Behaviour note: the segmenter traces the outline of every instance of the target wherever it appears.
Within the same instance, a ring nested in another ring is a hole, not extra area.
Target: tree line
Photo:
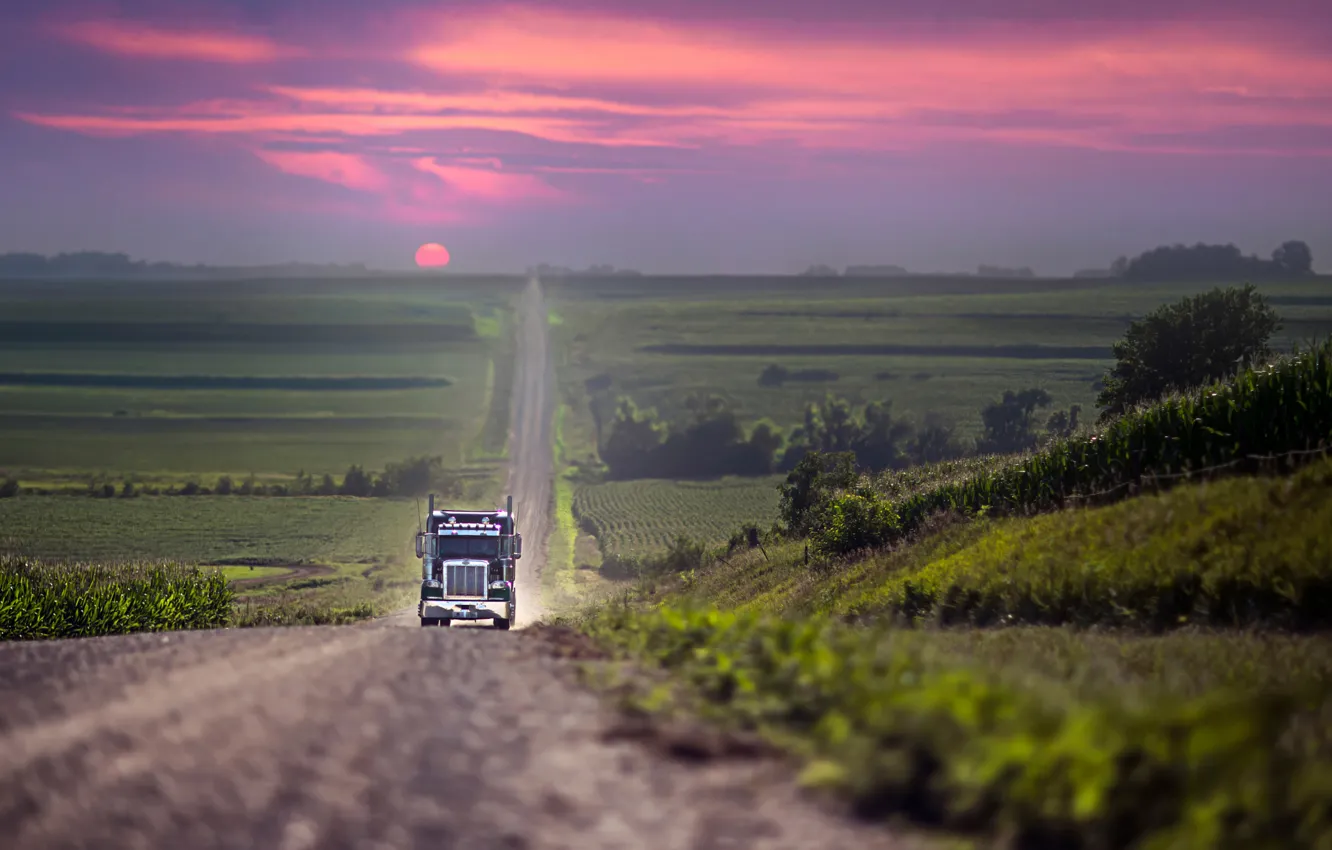
[[[1254,255],[1244,256],[1235,244],[1216,245],[1206,244],[1162,246],[1145,252],[1134,258],[1121,257],[1112,264],[1111,273],[1124,279],[1142,281],[1175,281],[1195,279],[1266,279],[1312,275],[1313,252],[1304,241],[1293,240],[1285,242],[1274,250],[1268,260]]]
[[[928,414],[921,423],[894,414],[891,401],[872,401],[860,406],[845,398],[828,395],[821,403],[808,405],[802,423],[785,432],[766,419],[746,429],[725,399],[715,395],[696,395],[685,403],[691,414],[673,423],[662,422],[654,410],[640,410],[631,398],[620,397],[600,453],[610,479],[649,478],[706,479],[723,476],[761,476],[793,470],[808,453],[851,453],[862,468],[879,471],[953,459],[975,453],[1017,452],[1035,448],[1042,439],[1066,436],[1079,429],[1080,406],[1043,415],[1054,399],[1044,389],[1034,388],[1008,392],[982,409],[983,433],[973,444],[959,436],[950,421]]]
[[[671,423],[662,422],[653,410],[641,410],[629,397],[620,397],[598,452],[611,479],[654,478],[703,479],[730,475],[759,476],[794,470],[810,454],[851,456],[862,470],[880,471],[948,460],[974,454],[1008,454],[1036,449],[1042,442],[1068,438],[1088,425],[1080,405],[1052,410],[1053,397],[1044,389],[1035,387],[1006,391],[979,411],[983,430],[973,442],[962,439],[950,422],[930,414],[920,423],[893,413],[891,401],[872,401],[861,406],[830,394],[820,403],[807,406],[802,423],[785,432],[767,419],[746,428],[723,397],[699,393],[686,400],[686,416]],[[1240,369],[1272,357],[1269,339],[1281,326],[1279,318],[1252,285],[1213,290],[1160,308],[1131,324],[1124,337],[1111,347],[1117,362],[1106,372],[1097,402],[1102,423],[1146,401],[1232,376]]]

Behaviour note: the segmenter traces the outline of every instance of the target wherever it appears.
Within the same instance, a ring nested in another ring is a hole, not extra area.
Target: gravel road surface
[[[576,681],[571,663],[546,650],[550,643],[534,634],[474,628],[420,629],[413,613],[347,627],[228,630],[0,644],[0,848],[267,848],[289,850],[320,848],[872,848],[904,845],[884,831],[847,821],[806,801],[793,790],[788,769],[766,757],[680,759],[616,731],[623,722]],[[549,379],[540,291],[533,285],[523,297],[523,339],[514,428],[514,490],[525,541],[521,623],[532,623],[550,494]]]

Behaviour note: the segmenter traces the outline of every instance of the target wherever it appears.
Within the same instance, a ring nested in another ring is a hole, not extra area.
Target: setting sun
[[[443,245],[436,243],[426,243],[419,247],[415,255],[415,261],[420,268],[445,267],[450,262],[450,255],[448,251]]]

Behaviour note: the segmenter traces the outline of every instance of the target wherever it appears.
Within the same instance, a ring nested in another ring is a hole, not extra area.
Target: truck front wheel
[[[497,617],[492,620],[493,628],[500,630],[509,630],[511,626],[511,619],[499,618]]]

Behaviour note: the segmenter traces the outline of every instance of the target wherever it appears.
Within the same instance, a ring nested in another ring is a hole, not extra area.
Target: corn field
[[[231,613],[232,593],[220,572],[169,564],[56,564],[0,555],[0,640],[82,637],[137,632],[219,627],[226,625]]]
[[[1332,340],[1268,365],[1241,372],[1236,378],[1134,410],[1110,424],[1101,434],[1064,440],[1025,458],[898,499],[872,492],[839,498],[814,535],[831,552],[848,552],[847,542],[884,544],[913,531],[929,515],[938,511],[1032,513],[1073,504],[1104,503],[1124,498],[1141,489],[1218,471],[1239,472],[1296,466],[1332,445]],[[888,513],[876,512],[872,528],[845,534],[848,511],[839,512],[839,503],[865,517],[864,498],[892,500]]]

